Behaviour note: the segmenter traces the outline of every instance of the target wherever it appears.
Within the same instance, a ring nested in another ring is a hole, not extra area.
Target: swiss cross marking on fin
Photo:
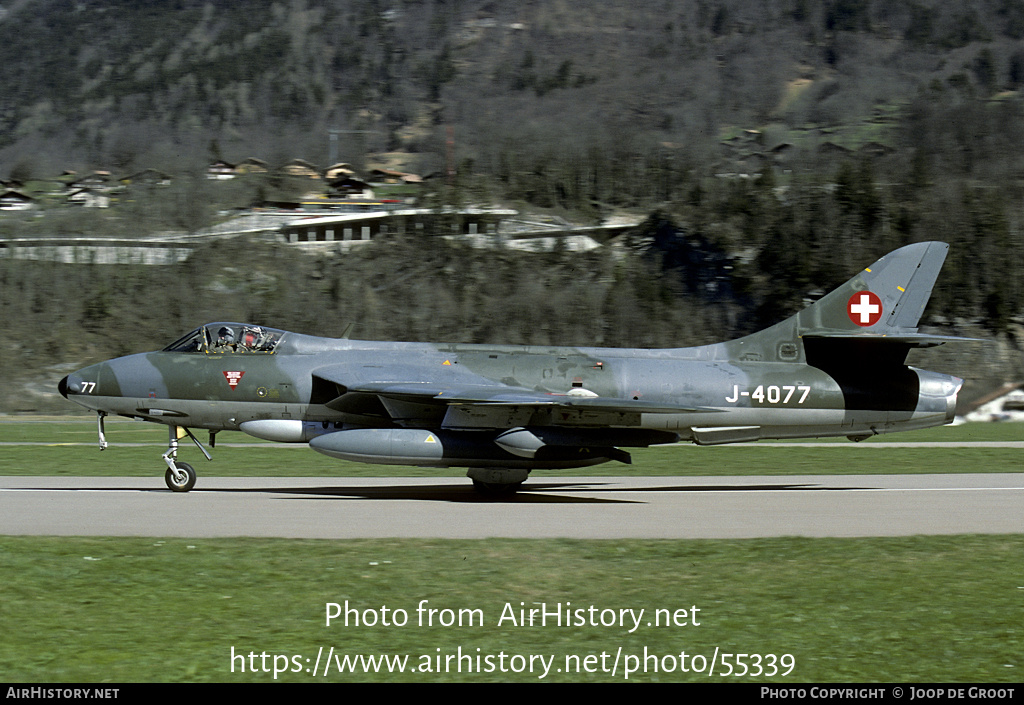
[[[852,322],[859,326],[866,327],[876,324],[882,318],[882,304],[880,298],[871,291],[862,291],[853,295],[848,302],[847,311]]]

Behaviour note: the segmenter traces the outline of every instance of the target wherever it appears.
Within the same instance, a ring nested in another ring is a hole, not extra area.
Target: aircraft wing
[[[394,396],[403,397],[416,396],[422,401],[429,399],[438,403],[498,406],[555,406],[594,410],[623,411],[646,413],[677,413],[718,411],[711,408],[648,402],[643,400],[542,392],[496,384],[492,386],[482,385],[470,387],[431,385],[382,384],[378,385],[361,385],[351,391],[377,394],[385,397]]]
[[[357,379],[363,375],[346,366],[339,368],[332,367],[315,370],[314,376],[338,385],[336,399],[326,403],[331,407],[344,405],[336,403],[347,395],[374,395],[381,398],[422,404],[521,407],[560,407],[591,411],[646,413],[677,413],[714,412],[720,409],[637,399],[590,395],[586,393],[563,393],[547,392],[482,380],[420,381]],[[411,377],[422,376],[423,368],[404,371]],[[389,370],[386,376],[397,377],[401,370]]]

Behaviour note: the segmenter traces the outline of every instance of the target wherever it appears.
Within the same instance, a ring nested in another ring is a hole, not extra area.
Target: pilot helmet
[[[224,326],[219,329],[218,334],[218,341],[230,344],[235,342],[235,338],[234,331],[230,327]]]

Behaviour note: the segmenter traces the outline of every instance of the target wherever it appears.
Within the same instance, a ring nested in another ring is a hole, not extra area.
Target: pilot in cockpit
[[[217,339],[213,346],[214,350],[223,351],[234,351],[236,342],[234,331],[229,326],[223,326],[219,329]]]

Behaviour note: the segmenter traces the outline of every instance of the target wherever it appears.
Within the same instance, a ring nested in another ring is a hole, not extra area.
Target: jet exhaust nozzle
[[[955,418],[956,407],[959,392],[962,387],[964,380],[954,376],[919,369],[915,369],[919,382],[918,410],[924,412],[943,413],[945,417],[945,423],[951,423]]]

